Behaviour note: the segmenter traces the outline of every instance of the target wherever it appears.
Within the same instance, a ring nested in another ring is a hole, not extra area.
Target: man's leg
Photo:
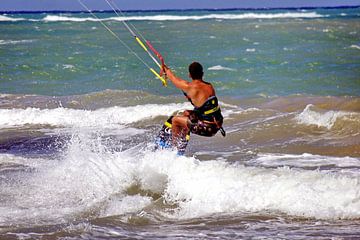
[[[188,124],[188,120],[189,118],[185,116],[174,116],[172,120],[172,145],[174,146],[178,146],[180,140],[186,138],[186,135],[189,131]]]

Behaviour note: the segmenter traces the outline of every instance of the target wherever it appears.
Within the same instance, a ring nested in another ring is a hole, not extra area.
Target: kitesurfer
[[[165,65],[163,67],[160,75],[166,74],[167,78],[173,83],[175,87],[183,91],[184,94],[194,107],[194,110],[186,110],[183,114],[172,117],[172,145],[177,147],[180,150],[185,150],[181,148],[183,140],[187,141],[190,132],[198,135],[210,137],[215,135],[219,130],[224,137],[226,133],[222,127],[223,122],[223,118],[217,98],[215,94],[215,90],[211,83],[205,82],[203,79],[203,68],[201,64],[197,62],[194,62],[189,65],[189,77],[193,80],[189,82],[178,77]]]

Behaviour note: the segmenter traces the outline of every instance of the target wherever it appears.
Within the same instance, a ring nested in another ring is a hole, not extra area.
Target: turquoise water
[[[164,55],[167,64],[173,68],[182,77],[187,78],[187,65],[193,61],[199,61],[208,69],[218,65],[222,67],[205,71],[205,78],[216,86],[218,94],[239,97],[259,95],[270,96],[300,94],[342,96],[340,95],[358,95],[360,91],[360,30],[360,8],[352,9],[314,9],[294,11],[286,10],[205,12],[207,11],[173,12],[152,12],[128,13],[128,16],[146,16],[150,19],[129,21]],[[80,13],[59,14],[69,19],[58,19],[56,14],[45,13],[43,14],[14,14],[5,16],[19,21],[0,21],[0,28],[0,93],[12,93],[50,95],[73,95],[101,91],[105,89],[131,90],[141,90],[155,94],[168,95],[176,94],[177,90],[172,87],[161,88],[159,83],[141,62],[136,58],[97,22],[89,21],[76,21],[85,18],[93,19],[90,14]],[[150,65],[154,67],[153,63],[136,43],[120,21],[106,20],[107,24],[138,54]],[[208,16],[212,14],[223,14],[219,19],[191,20],[195,16]],[[99,18],[106,19],[117,16],[113,13],[98,13]],[[186,20],[170,20],[174,16],[184,16]],[[244,16],[240,19],[233,19],[227,15]],[[170,15],[167,17],[155,18],[160,15]],[[282,14],[290,14],[284,19]],[[46,22],[49,16],[53,18]]]

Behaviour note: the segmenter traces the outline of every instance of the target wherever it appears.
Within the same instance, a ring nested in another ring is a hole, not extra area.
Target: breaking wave
[[[218,19],[228,20],[249,19],[265,19],[288,18],[318,18],[324,16],[311,11],[310,13],[279,13],[273,14],[261,13],[257,14],[253,13],[233,14],[217,14],[185,16],[175,15],[165,15],[143,16],[116,17],[107,18],[101,20],[127,21],[176,21],[195,20]],[[100,21],[95,18],[84,18],[68,17],[62,16],[48,15],[42,20],[47,21],[74,21],[78,22],[83,21]]]
[[[216,65],[216,66],[209,67],[208,70],[217,71],[223,71],[221,70],[226,71],[236,71],[236,69],[225,67],[224,67],[220,65]]]
[[[15,18],[2,15],[0,15],[0,22],[3,21],[24,21],[28,19],[22,18]]]
[[[215,19],[228,20],[251,19],[274,19],[297,18],[316,18],[327,17],[315,12],[289,12],[287,13],[246,13],[218,14],[196,15],[170,15],[166,14],[162,15],[135,16],[119,17],[115,17],[103,18],[100,20],[114,21],[174,21],[197,20]],[[69,16],[49,15],[46,16],[42,19],[34,19],[16,18],[0,15],[0,21],[34,21],[57,22],[68,21],[72,22],[99,21],[99,19],[94,18],[90,17],[73,17]]]
[[[350,46],[350,48],[352,48],[360,50],[360,46],[358,45],[353,44],[353,45]]]
[[[47,125],[67,127],[112,127],[124,124],[128,124],[142,120],[153,118],[157,116],[162,116],[173,113],[174,109],[179,110],[183,110],[190,107],[188,103],[181,103],[179,104],[169,104],[165,105],[151,104],[126,107],[120,107],[116,106],[108,108],[99,109],[91,111],[92,110],[85,110],[65,108],[45,109],[34,108],[18,109],[0,109],[0,127],[6,127],[24,125],[28,124],[35,125]]]
[[[184,158],[175,161],[166,156],[162,156],[158,153],[145,155],[143,170],[166,176],[166,195],[169,200],[179,203],[180,209],[178,213],[178,217],[197,217],[217,213],[235,213],[241,211],[249,211],[253,212],[266,210],[283,212],[291,215],[329,219],[344,218],[359,218],[360,203],[359,199],[360,195],[357,190],[360,186],[357,177],[351,177],[315,171],[298,171],[287,168],[267,169],[237,165],[232,165],[219,161],[211,161],[201,162],[193,158]],[[144,176],[150,175],[142,175],[144,182],[148,182]]]
[[[360,124],[360,113],[341,111],[335,111],[333,110],[327,111],[317,108],[314,105],[310,104],[305,107],[305,108],[302,112],[295,117],[295,118],[300,124],[311,125],[315,125],[319,127],[324,127],[328,129],[330,129],[334,126],[337,121],[341,120],[345,120],[355,122],[359,122]]]
[[[195,218],[220,213],[231,214],[241,212],[273,211],[301,217],[311,217],[319,219],[360,219],[360,197],[358,176],[345,175],[340,173],[330,173],[323,171],[296,170],[285,167],[275,168],[247,167],[240,164],[232,164],[217,160],[200,161],[194,157],[177,156],[175,152],[165,150],[154,152],[136,147],[122,152],[107,151],[96,136],[92,138],[89,134],[79,133],[73,136],[66,151],[60,161],[49,161],[46,165],[35,159],[27,162],[38,161],[37,170],[31,177],[24,175],[19,186],[12,188],[11,195],[15,202],[6,201],[1,204],[0,223],[7,222],[24,223],[31,222],[35,215],[39,221],[47,221],[63,219],[88,211],[96,212],[100,216],[109,216],[135,213],[143,210],[150,211],[154,202],[153,198],[139,194],[127,194],[127,189],[134,185],[139,186],[140,190],[160,195],[164,204],[177,205],[176,209],[169,211],[165,208],[156,210],[157,214],[167,218],[180,219]],[[294,161],[304,159],[302,155],[287,157]],[[15,157],[8,154],[1,158],[3,162],[8,158],[13,161]],[[283,156],[272,156],[272,160],[282,161]],[[260,155],[258,161],[268,161],[264,156]],[[312,156],[321,159],[327,157]]]
[[[30,43],[35,41],[30,39],[25,39],[23,40],[0,40],[0,45],[16,44],[26,43]]]

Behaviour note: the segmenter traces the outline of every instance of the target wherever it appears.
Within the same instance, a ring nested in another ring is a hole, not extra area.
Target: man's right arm
[[[164,66],[164,72],[166,75],[175,86],[176,87],[180,89],[185,92],[188,92],[189,88],[189,82],[178,77],[166,66]]]

